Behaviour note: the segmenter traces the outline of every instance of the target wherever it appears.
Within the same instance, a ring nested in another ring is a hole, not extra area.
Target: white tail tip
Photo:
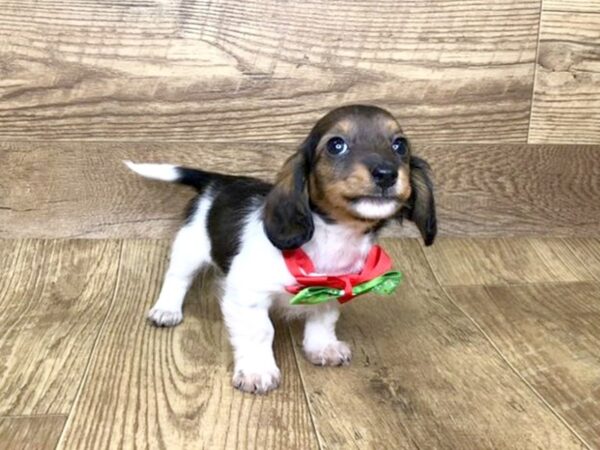
[[[177,170],[177,166],[169,164],[140,163],[136,163],[127,160],[124,163],[129,169],[138,174],[147,178],[170,182],[176,181],[180,178]]]

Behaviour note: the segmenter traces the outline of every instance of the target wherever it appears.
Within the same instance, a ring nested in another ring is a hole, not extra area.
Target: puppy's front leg
[[[278,387],[280,380],[280,372],[276,364],[273,353],[274,328],[268,314],[270,304],[270,300],[266,295],[250,292],[242,292],[237,289],[228,287],[223,298],[222,309],[226,325],[228,329],[231,343],[233,347],[235,363],[233,379],[233,385],[242,391],[263,394]]]
[[[335,332],[335,326],[340,314],[338,306],[331,304],[327,304],[312,312],[307,318],[304,331],[303,348],[306,356],[309,361],[316,365],[328,365],[332,366],[347,365],[351,359],[351,351],[348,345],[344,342],[337,339]]]

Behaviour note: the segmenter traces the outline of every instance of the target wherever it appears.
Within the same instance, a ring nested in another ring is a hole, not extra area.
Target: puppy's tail
[[[144,163],[135,163],[131,161],[123,161],[128,168],[134,172],[146,178],[158,180],[190,186],[201,192],[206,188],[211,181],[218,177],[218,175],[210,172],[168,164]]]

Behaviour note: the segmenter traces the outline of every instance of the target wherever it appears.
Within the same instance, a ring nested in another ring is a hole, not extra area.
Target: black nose
[[[395,167],[389,164],[382,163],[374,167],[371,171],[372,176],[376,184],[383,189],[388,188],[394,185],[398,177],[398,173]]]

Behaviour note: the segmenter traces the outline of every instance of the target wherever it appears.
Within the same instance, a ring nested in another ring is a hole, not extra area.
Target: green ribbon
[[[357,285],[353,287],[352,292],[353,298],[371,291],[381,295],[388,295],[392,294],[403,279],[403,273],[396,271],[389,271],[380,276],[366,282]],[[290,304],[295,305],[312,305],[327,302],[332,300],[336,300],[345,294],[345,290],[328,287],[312,286],[303,289],[299,292],[290,300]]]

